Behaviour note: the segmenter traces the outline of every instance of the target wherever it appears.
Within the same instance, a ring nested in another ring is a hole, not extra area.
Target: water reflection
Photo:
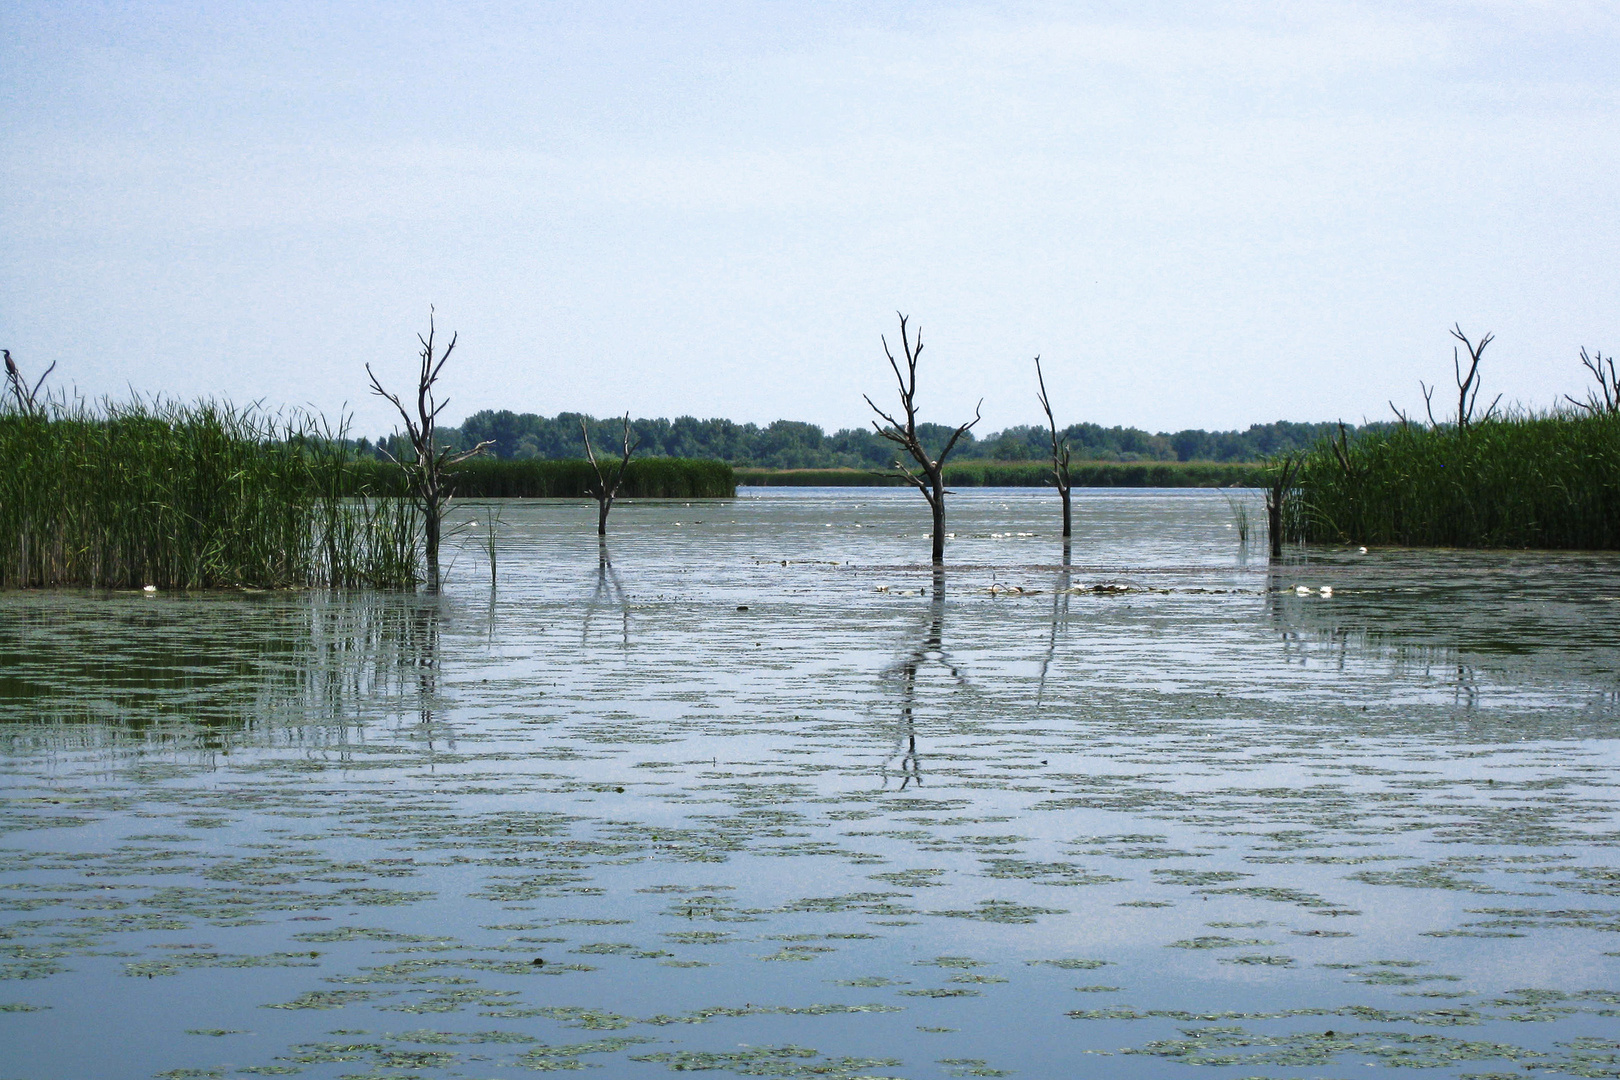
[[[895,750],[882,766],[883,787],[887,788],[891,778],[899,776],[899,791],[913,785],[922,786],[923,776],[916,734],[918,686],[919,674],[927,665],[935,664],[947,671],[956,686],[967,686],[967,679],[944,646],[943,637],[946,593],[946,572],[941,566],[933,570],[931,598],[914,646],[906,650],[888,673],[900,682],[900,706]],[[890,762],[897,762],[896,766],[891,768]]]
[[[1266,615],[1290,666],[1348,671],[1375,661],[1403,683],[1416,682],[1443,693],[1458,712],[1474,712],[1485,698],[1510,694],[1528,702],[1529,696],[1589,692],[1599,711],[1610,710],[1620,688],[1620,613],[1605,594],[1612,589],[1613,561],[1560,553],[1448,552],[1381,552],[1374,558],[1333,552],[1316,554],[1312,560],[1273,568],[1267,577]]]
[[[1049,670],[1055,656],[1060,629],[1067,629],[1070,606],[1072,581],[1071,546],[1069,538],[1065,538],[1063,545],[1062,561],[1055,579],[1047,647],[1041,662],[1037,692],[1037,708],[1043,703]]]
[[[630,603],[626,593],[611,560],[609,550],[605,538],[599,541],[599,558],[593,594],[585,609],[582,622],[581,643],[586,643],[589,639],[592,617],[600,608],[617,607],[621,616],[621,644],[626,650],[629,646]]]
[[[8,597],[8,618],[0,622],[0,735],[11,749],[38,741],[51,745],[104,744],[132,739],[222,749],[243,741],[328,745],[350,742],[366,722],[410,709],[420,723],[431,724],[437,696],[441,612],[438,600],[405,593],[148,596],[66,593]]]

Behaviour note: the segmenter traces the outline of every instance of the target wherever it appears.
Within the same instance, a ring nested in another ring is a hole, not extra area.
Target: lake
[[[1270,564],[1260,535],[1241,545],[1227,494],[1203,490],[1079,490],[1067,565],[1052,492],[979,488],[951,497],[945,573],[927,567],[927,507],[910,490],[765,488],[717,502],[621,502],[599,547],[592,502],[463,503],[444,595],[0,593],[0,1077],[512,1077],[593,1067],[607,1077],[660,1077],[679,1070],[766,1077],[1255,1077],[1620,1075],[1620,555],[1300,548]],[[496,584],[479,535],[498,511]]]

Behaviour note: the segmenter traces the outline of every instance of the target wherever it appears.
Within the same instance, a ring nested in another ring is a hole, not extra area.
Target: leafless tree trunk
[[[1284,510],[1292,487],[1298,476],[1298,470],[1304,459],[1304,454],[1285,454],[1273,464],[1265,496],[1271,557],[1278,558],[1282,555],[1282,547],[1284,536]]]
[[[1470,368],[1466,375],[1461,371],[1459,351],[1454,347],[1454,372],[1459,394],[1456,418],[1456,423],[1459,430],[1466,428],[1474,419],[1473,415],[1481,382],[1478,370],[1484,350],[1494,338],[1493,334],[1487,333],[1475,344],[1460,330],[1460,324],[1455,324],[1450,334],[1459,341],[1469,350],[1471,361]],[[1432,411],[1432,396],[1435,390],[1420,381],[1431,425],[1436,427],[1437,423]],[[1481,419],[1488,419],[1493,413],[1502,395],[1498,395]]]
[[[1599,352],[1594,359],[1583,346],[1580,352],[1582,365],[1597,379],[1598,389],[1589,392],[1587,402],[1581,402],[1565,394],[1566,400],[1593,415],[1605,413],[1620,413],[1620,378],[1617,378],[1614,356],[1606,358]]]
[[[934,565],[943,565],[945,530],[943,471],[945,461],[962,435],[979,422],[982,398],[976,410],[974,419],[957,427],[936,459],[930,456],[918,438],[916,418],[916,367],[923,347],[920,326],[913,340],[907,337],[908,317],[897,312],[900,324],[902,346],[907,365],[903,373],[884,337],[880,337],[886,356],[897,379],[898,391],[905,420],[901,421],[877,407],[870,397],[863,395],[868,404],[885,423],[872,422],[879,435],[900,446],[918,467],[916,473],[899,460],[893,463],[904,479],[923,494],[932,512],[933,526],[931,559]]]
[[[639,436],[632,443],[631,438],[632,431],[627,411],[623,424],[623,454],[610,484],[606,472],[594,453],[589,436],[586,420],[582,417],[580,423],[588,457],[597,477],[597,483],[586,490],[599,502],[598,536],[605,536],[608,516],[634,451],[640,444]]]
[[[1039,386],[1039,399],[1048,418],[1051,440],[1051,451],[1054,478],[1062,503],[1062,535],[1066,541],[1071,537],[1071,489],[1069,473],[1070,449],[1066,439],[1060,442],[1040,365],[1040,359],[1038,355],[1035,359]]]
[[[412,457],[407,460],[382,451],[402,469],[411,496],[422,510],[424,521],[424,552],[431,591],[438,592],[442,584],[439,556],[443,515],[453,495],[454,481],[448,470],[455,465],[481,453],[491,442],[481,442],[471,450],[456,452],[435,445],[436,418],[449,402],[436,402],[434,388],[443,367],[455,348],[457,336],[436,356],[434,317],[430,308],[430,329],[426,338],[418,334],[420,366],[414,417],[397,396],[386,390],[368,364],[366,366],[372,393],[393,403],[402,417],[412,449]]]

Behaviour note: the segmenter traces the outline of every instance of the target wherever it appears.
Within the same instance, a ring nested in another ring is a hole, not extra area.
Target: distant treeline
[[[680,418],[632,420],[633,438],[641,439],[637,456],[719,460],[735,466],[786,469],[886,469],[895,458],[895,447],[869,429],[845,429],[829,434],[815,424],[781,420],[764,426],[721,419]],[[1156,435],[1137,428],[1076,424],[1062,430],[1076,461],[1117,462],[1257,462],[1279,453],[1306,449],[1337,430],[1337,424],[1276,422],[1237,431],[1211,432],[1193,429]],[[584,457],[580,414],[562,413],[550,418],[530,413],[485,410],[468,417],[459,428],[440,428],[439,436],[449,445],[462,450],[486,439],[494,456],[503,460],[564,460]],[[1041,462],[1050,454],[1050,434],[1044,426],[1020,425],[978,438],[967,432],[952,454],[952,461]],[[622,420],[584,417],[598,452],[622,446]],[[918,426],[925,446],[937,449],[954,429],[925,423]],[[1374,424],[1350,432],[1380,430],[1390,425]],[[374,445],[362,440],[361,451],[374,452]]]
[[[1225,464],[1206,462],[1097,462],[1073,464],[1069,476],[1074,487],[1210,487],[1261,486],[1264,482],[1259,464]],[[737,484],[744,486],[895,486],[905,482],[896,474],[863,469],[809,469],[787,470],[743,468],[737,469]],[[972,461],[947,465],[944,478],[951,487],[1039,487],[1052,485],[1051,467],[1042,463]]]

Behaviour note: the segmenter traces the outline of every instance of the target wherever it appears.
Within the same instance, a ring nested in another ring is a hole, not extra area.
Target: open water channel
[[[1077,531],[1065,569],[1051,493],[977,490],[954,497],[944,578],[926,567],[926,507],[909,490],[747,490],[731,501],[621,503],[603,559],[584,503],[504,503],[495,588],[475,534],[465,534],[444,595],[9,593],[0,605],[0,1077],[520,1077],[558,1069],[647,1078],[688,1070],[763,1077],[1620,1077],[1620,558],[1612,554],[1310,550],[1271,566],[1258,542],[1243,551],[1224,495],[1205,491],[1077,491]]]

